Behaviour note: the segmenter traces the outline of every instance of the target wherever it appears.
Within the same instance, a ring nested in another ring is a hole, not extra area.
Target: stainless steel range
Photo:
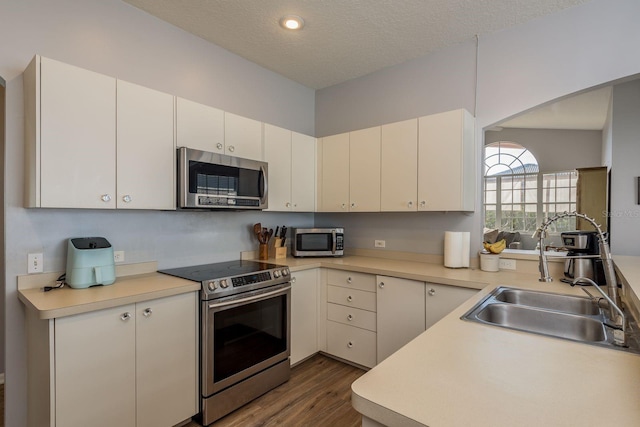
[[[290,273],[288,267],[257,261],[241,260],[164,270],[159,272],[201,283],[200,337],[200,373],[201,409],[198,419],[203,425],[208,425],[257,397],[288,380],[290,376],[290,306],[291,294]]]

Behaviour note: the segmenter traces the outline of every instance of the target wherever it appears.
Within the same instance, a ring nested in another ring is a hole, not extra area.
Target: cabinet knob
[[[143,315],[146,317],[150,317],[152,314],[152,310],[151,308],[147,308],[143,311]]]
[[[352,278],[350,277],[347,278],[347,283],[352,283]]]
[[[130,195],[124,195],[123,198],[122,198],[125,203],[129,203],[133,200],[132,199]]]
[[[111,196],[108,194],[104,194],[101,196],[101,200],[104,202],[108,202],[111,201]]]
[[[384,282],[380,282],[379,286],[380,288],[384,288],[384,284],[385,286]]]
[[[353,346],[353,344],[350,340],[347,345],[349,347],[347,348],[352,348]]]
[[[353,317],[350,313],[347,317],[348,322],[349,321],[352,321],[353,319]]]
[[[356,205],[355,202],[352,202],[351,205],[352,208],[355,208]]]
[[[344,210],[346,209],[346,204],[344,203],[341,204],[341,209]]]
[[[424,207],[422,208],[426,207],[426,200],[425,202],[424,200],[420,202],[420,207]]]
[[[287,202],[286,205],[287,208],[290,208],[291,207],[291,203],[289,202]]]
[[[235,151],[235,147],[233,146],[229,146],[228,149],[230,152],[234,152]]]
[[[223,144],[221,143],[217,143],[216,146],[217,149],[222,150],[223,148]]]
[[[124,312],[120,317],[122,321],[126,321],[130,319],[132,316],[130,312]]]
[[[297,206],[296,202],[295,204],[294,202],[293,207],[296,208]]]
[[[291,278],[291,283],[295,283],[296,281],[296,277],[294,276],[292,277]]]
[[[347,298],[348,303],[349,302],[352,302],[353,299],[351,295],[350,294]]]
[[[410,208],[413,207],[413,201],[409,201],[408,203],[408,207]]]
[[[428,293],[430,296],[434,296],[436,292],[433,288],[430,288],[428,292]]]

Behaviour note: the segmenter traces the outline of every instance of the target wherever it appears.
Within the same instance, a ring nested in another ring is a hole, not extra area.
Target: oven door
[[[207,397],[288,358],[290,354],[290,314],[291,284],[285,284],[212,301],[203,301],[202,307],[201,344],[201,388],[203,397]]]

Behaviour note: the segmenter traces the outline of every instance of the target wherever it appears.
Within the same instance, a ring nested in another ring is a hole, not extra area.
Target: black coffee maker
[[[589,278],[601,286],[605,284],[604,271],[602,260],[599,256],[600,252],[599,245],[599,237],[597,231],[574,231],[561,233],[563,245],[568,251],[567,258],[565,262],[564,277],[561,281],[570,283],[575,279],[581,277]],[[586,257],[584,258],[569,258],[571,257]]]

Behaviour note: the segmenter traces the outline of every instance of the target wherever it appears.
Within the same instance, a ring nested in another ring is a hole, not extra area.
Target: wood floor
[[[296,426],[360,427],[361,423],[361,415],[352,408],[350,400],[351,392],[350,384],[366,372],[365,371],[319,354],[293,368],[289,381],[212,424],[211,427]],[[192,421],[184,427],[195,427],[200,425]]]

